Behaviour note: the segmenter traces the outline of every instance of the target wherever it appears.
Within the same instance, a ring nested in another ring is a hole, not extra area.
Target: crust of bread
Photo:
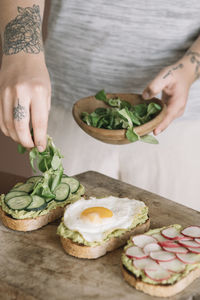
[[[14,230],[19,231],[32,231],[40,228],[48,224],[49,223],[54,221],[62,216],[64,212],[64,207],[58,207],[55,209],[50,210],[47,214],[34,218],[20,219],[15,219],[11,217],[4,212],[0,206],[0,218],[3,224],[7,227]]]
[[[100,257],[106,254],[106,253],[114,250],[125,244],[130,237],[131,235],[140,234],[145,232],[149,229],[150,225],[150,219],[148,219],[145,223],[137,226],[131,230],[126,232],[122,235],[120,237],[116,237],[112,238],[100,245],[96,246],[89,246],[81,245],[72,241],[71,239],[60,237],[62,245],[67,254],[71,255],[75,257],[82,258],[91,259],[95,259]]]
[[[136,288],[136,289],[152,296],[161,297],[170,297],[180,292],[193,282],[196,278],[200,277],[200,268],[196,268],[193,270],[186,276],[174,284],[172,285],[155,285],[143,282],[143,281],[138,279],[122,265],[121,264],[122,273],[124,277],[125,280],[132,286]]]

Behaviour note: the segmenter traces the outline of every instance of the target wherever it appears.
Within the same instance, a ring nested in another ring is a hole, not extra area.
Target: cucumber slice
[[[46,208],[47,204],[44,198],[41,197],[37,195],[33,195],[32,197],[32,201],[28,207],[26,207],[26,211],[33,211],[44,210],[42,209]]]
[[[8,200],[7,203],[6,203],[9,208],[13,210],[23,210],[27,208],[31,203],[32,201],[32,197],[28,195],[24,195],[26,196],[20,196],[14,197]]]
[[[69,185],[65,183],[60,183],[62,184],[59,184],[57,188],[56,188],[54,192],[55,194],[55,201],[60,201],[58,202],[65,201],[67,199],[70,193],[70,187]]]
[[[19,191],[28,193],[32,192],[34,184],[32,183],[25,183],[20,185],[16,187],[15,187],[11,190],[12,192],[15,191]]]
[[[78,180],[72,177],[65,177],[61,179],[61,183],[65,183],[69,185],[70,187],[71,194],[72,193],[74,193],[79,189],[80,183]]]
[[[34,184],[43,178],[43,176],[31,176],[33,177],[29,177],[26,182],[26,183],[30,183]]]
[[[12,191],[8,193],[7,193],[5,197],[5,202],[6,202],[10,199],[14,197],[26,195],[28,194],[26,192],[18,191],[14,192],[16,191]]]

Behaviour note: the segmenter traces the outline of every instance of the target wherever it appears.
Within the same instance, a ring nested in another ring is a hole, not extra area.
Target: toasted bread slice
[[[7,227],[14,230],[19,231],[30,231],[38,229],[48,224],[49,223],[54,221],[62,216],[65,208],[63,207],[58,207],[49,211],[47,214],[33,218],[21,219],[15,219],[11,217],[4,212],[0,206],[0,218],[3,224]]]
[[[60,237],[62,245],[67,254],[69,254],[75,257],[82,258],[91,259],[95,259],[100,257],[106,254],[106,253],[114,250],[125,244],[130,237],[131,235],[140,234],[145,232],[149,229],[150,225],[150,219],[149,219],[143,224],[139,225],[135,227],[131,230],[126,232],[119,237],[115,237],[108,240],[108,241],[104,242],[100,245],[96,246],[87,246],[79,244],[74,242],[70,239],[68,238]]]
[[[200,268],[197,268],[193,270],[186,276],[174,284],[170,285],[155,285],[143,282],[143,281],[136,278],[132,273],[128,271],[124,265],[121,265],[122,273],[124,277],[125,280],[132,286],[136,288],[136,289],[152,296],[161,297],[170,297],[180,292],[193,282],[196,278],[200,277]]]

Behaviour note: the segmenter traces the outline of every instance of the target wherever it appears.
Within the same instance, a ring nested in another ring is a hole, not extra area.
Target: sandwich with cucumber
[[[27,179],[26,182],[21,182],[12,187],[10,191],[6,194],[2,194],[0,197],[0,217],[4,225],[14,230],[23,231],[29,231],[37,229],[57,219],[62,216],[65,206],[78,200],[84,193],[84,188],[76,178],[70,177],[64,174],[61,160],[62,156],[59,151],[55,146],[51,138],[48,135],[47,142],[47,146],[45,151],[41,153],[35,148],[32,149],[29,154],[31,166],[35,172],[35,164],[43,175],[33,176]],[[20,147],[21,152],[24,150]]]
[[[148,208],[142,201],[126,198],[121,198],[111,195],[101,198],[91,197],[87,199],[82,198],[66,207],[64,215],[57,231],[63,247],[67,254],[80,258],[95,259],[104,255],[108,252],[112,251],[125,244],[131,235],[136,234],[143,233],[149,229],[150,221],[148,215]]]
[[[180,292],[193,282],[196,278],[200,277],[200,226],[189,226],[183,229],[181,225],[176,224],[169,226],[150,230],[144,234],[131,237],[124,249],[122,256],[122,273],[126,281],[132,286],[139,290],[152,296],[163,297],[170,297]]]

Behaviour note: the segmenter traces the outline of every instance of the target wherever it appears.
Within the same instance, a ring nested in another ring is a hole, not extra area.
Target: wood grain
[[[66,254],[61,245],[59,237],[55,234],[59,222],[54,222],[36,231],[23,233],[24,232],[16,232],[6,228],[0,222],[0,238],[1,242],[0,253],[0,299],[11,300],[15,299],[20,300],[64,300],[68,299],[93,300],[114,300],[118,299],[129,300],[146,300],[159,299],[144,294],[129,286],[124,280],[121,274],[120,267],[120,260],[122,249],[115,250],[96,260],[77,259]],[[192,224],[200,225],[200,213],[191,209],[144,190],[134,187],[130,185],[95,172],[87,172],[76,176],[86,188],[87,195],[100,196],[111,194],[122,197],[126,196],[144,201],[149,207],[149,212],[151,220],[151,227],[153,228],[176,223],[186,226]],[[200,299],[200,280],[197,279],[181,293],[170,298],[172,300],[196,300]]]

